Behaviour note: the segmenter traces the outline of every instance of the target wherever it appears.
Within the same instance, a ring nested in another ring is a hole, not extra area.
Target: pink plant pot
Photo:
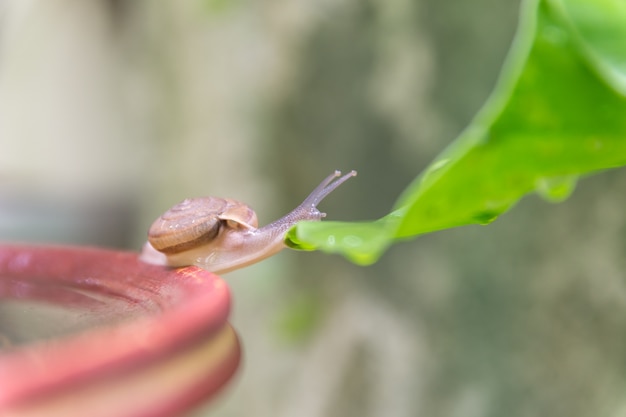
[[[171,269],[145,264],[139,261],[136,253],[84,248],[0,245],[0,416],[176,416],[209,399],[232,378],[240,362],[240,347],[237,335],[227,322],[230,304],[230,294],[227,284],[218,276],[195,267]]]

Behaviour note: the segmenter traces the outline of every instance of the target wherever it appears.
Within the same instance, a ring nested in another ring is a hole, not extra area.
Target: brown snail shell
[[[148,240],[153,247],[162,253],[173,254],[182,252],[210,242],[215,239],[223,228],[240,229],[248,229],[252,230],[258,228],[258,220],[256,214],[248,205],[229,198],[206,197],[187,199],[174,206],[157,219],[150,228],[148,234]]]

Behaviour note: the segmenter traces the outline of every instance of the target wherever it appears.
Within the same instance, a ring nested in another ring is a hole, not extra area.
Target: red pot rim
[[[108,378],[147,366],[215,335],[226,327],[230,306],[230,292],[225,282],[216,275],[195,267],[172,269],[146,264],[138,260],[136,253],[91,248],[0,245],[0,298],[25,299],[68,305],[100,314],[107,309],[106,300],[115,300],[115,309],[122,303],[134,312],[131,319],[119,323],[100,325],[74,334],[18,346],[0,353],[0,409],[52,395],[69,387],[99,378]],[[227,381],[235,370],[239,361],[239,344],[235,341],[226,364],[220,368],[221,383],[212,383],[214,390]],[[70,297],[73,290],[103,295],[103,300]],[[203,393],[196,388],[194,398],[203,398]]]

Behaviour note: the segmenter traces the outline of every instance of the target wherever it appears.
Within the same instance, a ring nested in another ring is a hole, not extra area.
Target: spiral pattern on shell
[[[217,237],[222,228],[256,229],[258,225],[257,215],[248,205],[232,199],[212,197],[201,197],[199,198],[187,199],[174,206],[157,219],[150,228],[148,234],[148,240],[155,249],[166,254],[172,254],[181,252],[207,244]]]

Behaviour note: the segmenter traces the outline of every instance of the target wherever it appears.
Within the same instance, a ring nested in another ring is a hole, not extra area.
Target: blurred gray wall
[[[151,220],[182,198],[209,194],[237,198],[254,206],[263,224],[289,211],[325,176],[335,169],[357,169],[360,174],[322,204],[330,219],[373,219],[386,213],[404,187],[465,127],[492,89],[516,25],[519,1],[407,0],[233,1],[223,0],[167,1],[2,0],[0,4],[0,236],[1,240],[75,243],[139,249]],[[245,360],[239,377],[219,401],[199,411],[198,415],[242,416],[624,416],[624,350],[621,333],[626,310],[623,195],[626,173],[618,170],[582,181],[571,200],[552,206],[531,195],[489,227],[470,227],[438,233],[395,246],[374,266],[360,269],[337,257],[291,251],[228,276],[234,295],[233,322],[244,342]]]

